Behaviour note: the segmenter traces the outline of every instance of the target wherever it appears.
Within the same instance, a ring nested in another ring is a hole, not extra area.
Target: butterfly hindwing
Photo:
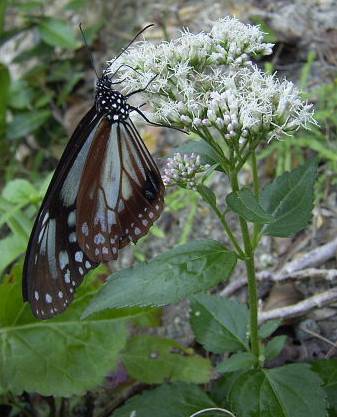
[[[85,274],[97,264],[87,257],[78,245],[76,233],[76,201],[79,184],[83,168],[91,143],[96,135],[102,130],[102,119],[98,117],[94,106],[81,121],[68,144],[55,172],[35,222],[28,246],[25,261],[23,275],[23,292],[24,300],[31,303],[33,313],[37,318],[46,319],[59,312],[64,310],[73,298],[75,289],[82,281]]]
[[[109,138],[105,135],[97,135],[91,146],[81,180],[77,202],[77,233],[80,246],[94,262],[106,262],[117,258],[119,249],[125,246],[131,241],[135,242],[147,233],[150,227],[159,216],[163,207],[164,187],[157,167],[131,122],[112,124]],[[105,121],[107,128],[109,123]]]

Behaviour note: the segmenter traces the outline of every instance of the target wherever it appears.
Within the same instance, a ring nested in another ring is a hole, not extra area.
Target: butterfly
[[[130,117],[130,113],[137,112],[148,122],[152,124],[138,108],[129,104],[128,100],[132,95],[146,90],[149,84],[143,89],[124,95],[114,88],[113,78],[104,71],[102,76],[97,80],[95,102],[79,123],[68,143],[53,176],[35,221],[28,244],[23,271],[23,300],[29,302],[34,316],[39,319],[47,319],[64,311],[72,301],[76,289],[81,283],[86,274],[101,263],[116,260],[120,249],[144,236],[163,210],[164,200],[164,187],[158,167],[151,156]],[[133,40],[148,27],[147,25]]]

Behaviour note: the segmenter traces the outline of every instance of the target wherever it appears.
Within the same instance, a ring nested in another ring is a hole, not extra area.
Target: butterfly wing
[[[97,114],[95,107],[92,107],[79,124],[71,138],[64,152],[53,177],[33,227],[26,254],[23,272],[23,299],[30,302],[33,313],[37,318],[46,319],[64,310],[73,298],[75,289],[82,281],[84,275],[91,269],[97,266],[93,259],[89,259],[78,245],[76,233],[76,200],[83,168],[92,142],[105,131],[104,119]]]
[[[81,179],[77,201],[77,228],[78,242],[83,251],[93,260],[98,263],[110,261],[118,258],[118,250],[126,245],[131,241],[135,242],[147,233],[152,224],[159,216],[163,208],[164,186],[158,168],[150,155],[131,120],[127,122],[120,122],[112,124],[109,136],[105,135],[97,135],[92,143]],[[106,119],[103,124],[110,125]]]

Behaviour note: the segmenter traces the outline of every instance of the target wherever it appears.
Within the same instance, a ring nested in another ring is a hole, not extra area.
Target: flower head
[[[206,172],[210,167],[209,165],[202,165],[200,161],[200,156],[194,153],[181,155],[180,153],[175,153],[173,157],[168,159],[166,166],[164,170],[163,181],[166,186],[176,184],[189,189],[196,189],[197,183],[197,179],[198,175]]]
[[[156,76],[144,94],[146,99],[152,106],[153,111],[149,116],[155,121],[175,126],[201,134],[204,129],[213,129],[227,141],[246,141],[249,136],[268,139],[278,138],[284,134],[288,134],[309,123],[313,123],[313,109],[301,100],[299,92],[291,82],[277,80],[275,76],[267,75],[252,64],[251,57],[258,54],[262,55],[271,54],[272,44],[263,42],[263,33],[258,26],[245,25],[234,18],[227,17],[216,22],[208,33],[201,32],[195,35],[185,30],[178,39],[156,45],[146,41],[137,44],[122,54],[118,60],[111,63],[109,70],[121,83],[122,87],[126,93],[143,88]],[[128,65],[120,67],[124,63]]]

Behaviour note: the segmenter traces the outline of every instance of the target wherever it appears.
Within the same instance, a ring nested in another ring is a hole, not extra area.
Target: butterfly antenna
[[[86,48],[88,51],[88,52],[92,66],[97,77],[98,78],[99,78],[94,62],[92,53],[86,40],[84,32],[82,28],[82,23],[80,23],[79,26],[80,31]]]
[[[139,31],[131,40],[124,49],[123,47],[121,51],[111,62],[110,65],[111,65],[126,51],[139,36],[149,28],[154,26],[154,24],[149,24]]]

